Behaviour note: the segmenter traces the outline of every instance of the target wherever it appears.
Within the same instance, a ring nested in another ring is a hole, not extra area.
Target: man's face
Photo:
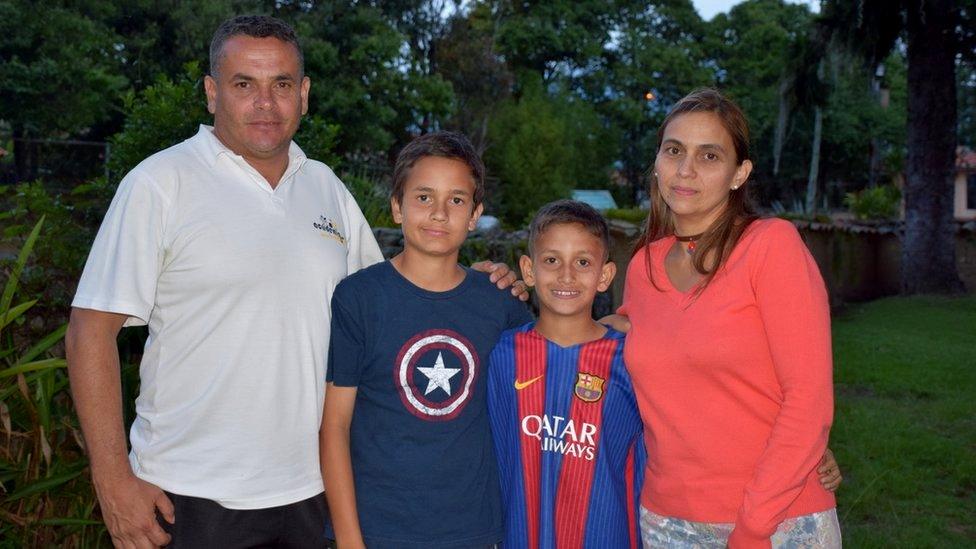
[[[230,38],[224,43],[218,65],[218,74],[204,78],[209,109],[214,116],[214,133],[226,146],[249,161],[263,161],[287,157],[289,144],[299,125],[301,116],[306,113],[310,80],[300,74],[298,53],[293,45],[273,37],[260,38],[238,35]]]

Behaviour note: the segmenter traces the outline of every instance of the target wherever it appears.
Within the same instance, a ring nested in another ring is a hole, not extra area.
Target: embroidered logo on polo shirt
[[[319,215],[320,222],[314,222],[313,226],[320,231],[320,234],[324,237],[333,239],[343,245],[346,243],[346,238],[341,233],[334,222],[329,218]]]
[[[419,418],[428,421],[441,421],[453,419],[465,408],[470,399],[478,369],[479,359],[474,347],[468,340],[456,332],[446,329],[438,329],[419,333],[406,342],[401,348],[394,366],[393,377],[401,399],[407,411]]]

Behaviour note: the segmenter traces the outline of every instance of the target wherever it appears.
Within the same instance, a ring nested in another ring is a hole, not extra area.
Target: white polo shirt
[[[140,368],[141,384],[132,431],[130,461],[136,475],[173,493],[211,499],[233,509],[268,508],[304,500],[323,491],[318,458],[318,433],[323,403],[332,293],[337,283],[349,274],[383,259],[379,247],[354,199],[327,165],[307,158],[296,144],[290,145],[288,166],[276,190],[250,165],[223,145],[206,125],[193,138],[147,158],[123,179],[96,237],[72,306],[129,315],[126,326],[148,324],[149,336]]]

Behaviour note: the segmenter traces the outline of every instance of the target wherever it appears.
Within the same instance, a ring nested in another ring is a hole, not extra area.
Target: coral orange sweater
[[[729,547],[770,547],[769,538],[784,519],[834,508],[834,496],[822,488],[815,469],[825,450],[833,414],[831,339],[828,301],[820,272],[792,223],[783,220],[771,219],[752,222],[725,265],[700,296],[675,290],[664,271],[664,259],[675,237],[661,238],[636,254],[628,268],[622,314],[628,314],[633,325],[625,344],[625,361],[633,379],[645,427],[648,461],[641,503],[655,513],[694,521],[735,523]],[[650,255],[655,288],[647,276],[646,256]]]

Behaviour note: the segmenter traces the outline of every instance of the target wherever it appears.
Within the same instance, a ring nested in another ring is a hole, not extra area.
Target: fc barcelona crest
[[[603,396],[605,379],[599,377],[588,373],[577,373],[577,382],[575,386],[575,395],[580,399],[586,402],[596,402]]]

